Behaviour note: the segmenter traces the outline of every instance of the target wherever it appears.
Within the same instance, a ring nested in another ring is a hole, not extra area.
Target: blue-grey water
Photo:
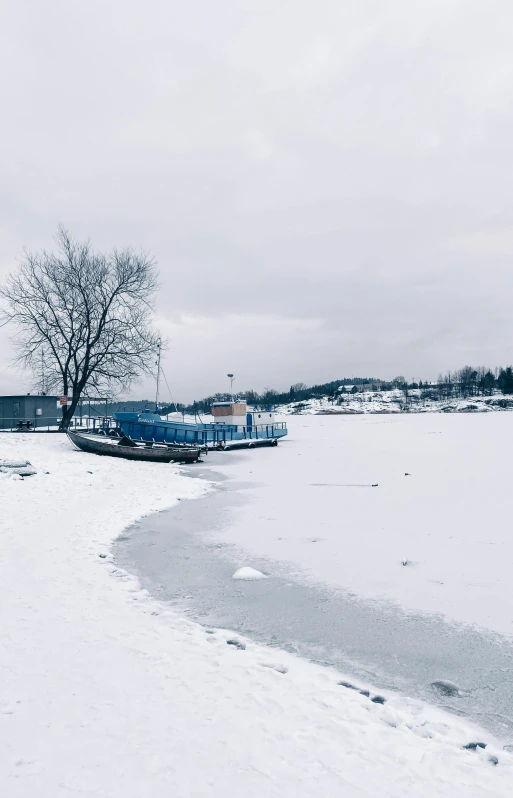
[[[238,485],[226,481],[220,483],[220,489],[198,500],[181,503],[171,510],[147,517],[127,530],[117,541],[114,552],[117,565],[138,576],[142,584],[152,595],[206,626],[233,630],[261,643],[285,649],[323,664],[334,666],[361,686],[372,685],[422,699],[468,718],[508,743],[513,742],[513,642],[508,638],[473,627],[451,623],[438,616],[410,612],[358,597],[322,584],[313,584],[286,571],[283,564],[251,557],[250,565],[270,575],[268,579],[251,582],[236,581],[231,578],[236,568],[246,564],[232,546],[215,541],[215,529],[230,521],[230,508],[243,499],[237,491]],[[431,683],[445,679],[459,686],[459,694],[450,696],[441,694]]]

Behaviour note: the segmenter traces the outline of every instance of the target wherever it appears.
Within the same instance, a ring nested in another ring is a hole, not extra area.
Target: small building
[[[20,421],[30,421],[34,427],[43,426],[56,426],[62,417],[62,413],[59,402],[59,397],[55,396],[26,394],[13,396],[0,396],[0,429],[9,429],[17,426]]]
[[[382,383],[361,383],[354,385],[342,385],[337,388],[336,393],[345,393],[381,391],[383,387]]]

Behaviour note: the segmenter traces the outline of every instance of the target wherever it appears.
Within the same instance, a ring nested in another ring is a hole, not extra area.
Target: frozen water
[[[470,416],[351,417],[304,417],[291,419],[291,437],[274,450],[214,455],[201,472],[214,478],[212,466],[223,476],[218,493],[145,521],[117,550],[118,560],[152,592],[206,625],[223,627],[336,667],[362,684],[391,689],[435,703],[455,713],[465,715],[500,736],[513,740],[513,691],[511,622],[512,592],[510,565],[513,546],[502,521],[508,516],[509,470],[502,440],[513,432],[513,414]],[[270,575],[266,580],[242,582],[232,579],[234,567],[250,557],[254,567]],[[453,682],[455,691],[438,687]]]
[[[224,490],[142,520],[114,548],[115,562],[138,576],[144,588],[206,626],[224,628],[339,669],[357,679],[359,684],[393,690],[434,703],[449,711],[466,716],[499,736],[513,741],[513,674],[511,670],[513,651],[510,641],[496,634],[467,625],[452,623],[437,615],[404,611],[397,607],[364,600],[339,589],[297,578],[297,572],[285,572],[283,563],[259,562],[264,571],[276,574],[264,580],[238,581],[232,579],[234,559],[239,555],[233,548],[202,537],[201,530],[211,517],[227,517],[231,502],[241,501],[233,494]],[[433,685],[458,685],[455,691],[441,690]]]

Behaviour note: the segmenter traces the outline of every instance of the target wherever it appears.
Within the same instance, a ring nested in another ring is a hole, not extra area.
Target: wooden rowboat
[[[184,463],[196,462],[200,458],[201,451],[199,447],[152,445],[139,444],[126,437],[116,438],[105,437],[97,434],[79,433],[67,430],[68,437],[75,446],[85,452],[134,460],[168,463],[172,461]]]

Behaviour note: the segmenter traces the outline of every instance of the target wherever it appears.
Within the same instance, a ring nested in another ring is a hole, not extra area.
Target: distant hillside
[[[268,387],[261,395],[253,390],[238,392],[237,397],[246,400],[252,407],[263,408],[270,405],[277,407],[322,399],[338,403],[345,394],[350,393],[354,395],[372,392],[384,393],[398,390],[402,393],[404,406],[408,406],[412,392],[419,391],[423,401],[435,402],[439,401],[465,399],[472,397],[490,397],[495,394],[513,395],[513,367],[500,368],[476,367],[466,366],[461,369],[438,376],[437,382],[428,381],[408,382],[402,375],[389,382],[371,377],[345,377],[322,384],[308,386],[303,383],[295,383],[285,393]],[[186,406],[178,405],[178,409],[192,414],[199,413],[209,413],[213,402],[231,400],[230,394],[218,393],[194,402]],[[163,412],[171,412],[174,407]]]
[[[450,396],[442,395],[431,389],[417,389],[408,390],[406,394],[401,388],[384,391],[365,391],[340,395],[335,399],[324,397],[289,403],[277,408],[280,415],[320,414],[325,415],[384,414],[409,413],[474,413],[496,411],[513,410],[513,396],[507,397],[497,390],[491,395],[465,397],[454,395]]]
[[[281,393],[274,389],[268,387],[261,395],[253,390],[239,392],[237,396],[245,399],[249,405],[256,407],[265,407],[269,405],[279,405],[288,403],[292,401],[301,401],[317,397],[334,395],[340,386],[347,385],[383,385],[382,380],[366,377],[339,378],[323,384],[308,386],[303,383],[297,383],[291,386],[289,390]],[[189,413],[205,413],[210,412],[210,408],[213,402],[228,401],[232,398],[229,393],[218,393],[194,402],[184,407],[179,404],[179,409],[183,409]]]
[[[439,375],[436,382],[426,381],[408,382],[401,375],[390,382],[373,377],[346,377],[319,384],[309,386],[304,383],[295,383],[287,391],[281,392],[268,387],[260,394],[253,390],[237,392],[236,397],[247,401],[248,405],[260,409],[270,405],[276,408],[294,407],[299,409],[291,412],[301,412],[300,405],[311,408],[318,407],[348,407],[349,394],[355,399],[352,412],[368,403],[370,412],[380,412],[371,409],[377,401],[379,406],[382,397],[386,404],[394,408],[400,406],[404,408],[476,398],[495,398],[493,402],[486,402],[482,408],[501,407],[498,396],[513,395],[513,367],[499,368],[473,367],[467,366],[459,370]],[[159,404],[160,413],[164,415],[177,411],[189,414],[209,414],[212,403],[232,399],[229,393],[217,393],[188,404]],[[154,400],[141,399],[110,402],[106,405],[101,403],[91,405],[91,414],[99,416],[125,410],[139,412],[146,408],[154,408]],[[83,402],[84,413],[89,411],[88,401]],[[509,401],[501,406],[509,408]]]

